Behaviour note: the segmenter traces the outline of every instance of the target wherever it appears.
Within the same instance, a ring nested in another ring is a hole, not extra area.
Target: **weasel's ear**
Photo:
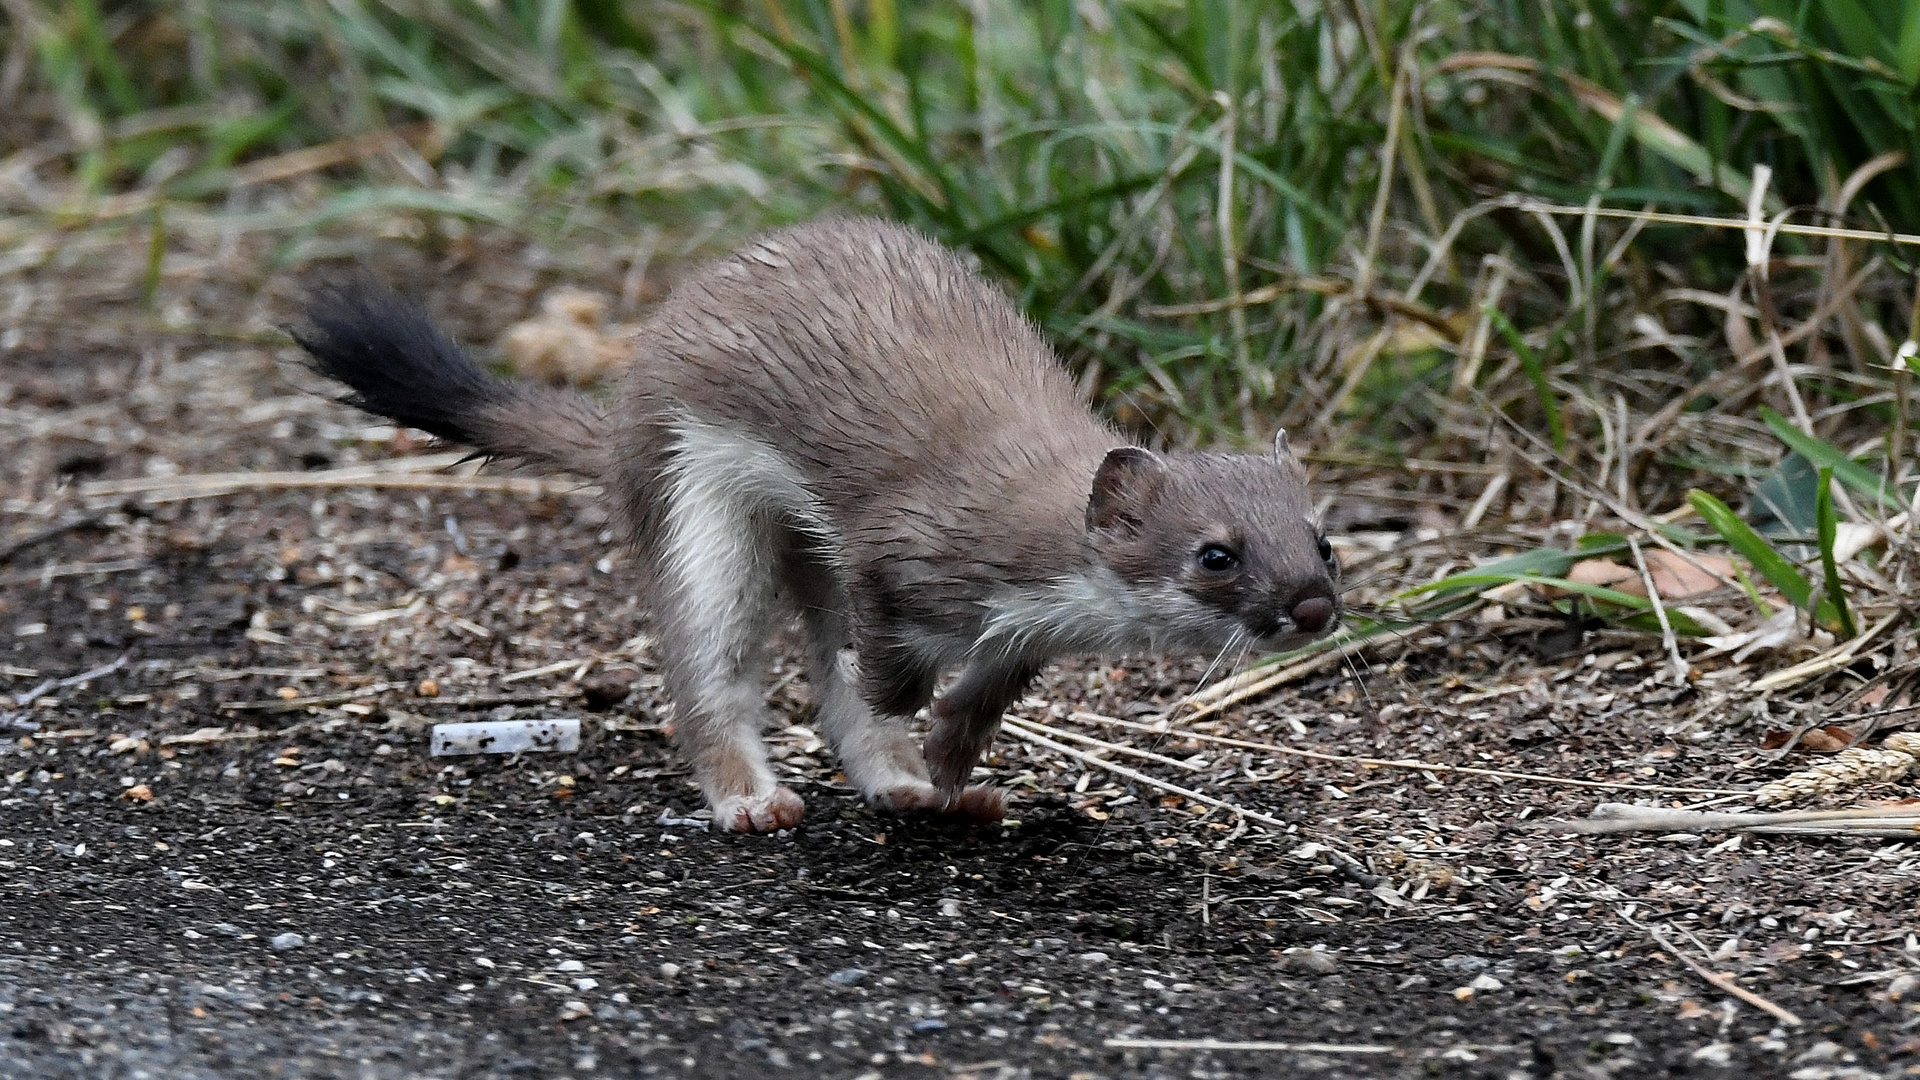
[[[1096,472],[1087,508],[1086,521],[1089,531],[1114,529],[1137,530],[1144,520],[1146,511],[1156,497],[1167,470],[1166,462],[1151,452],[1137,447],[1120,447],[1109,452]]]
[[[1305,475],[1304,466],[1292,451],[1287,431],[1283,428],[1277,430],[1274,440],[1273,459],[1279,465],[1304,479]]]

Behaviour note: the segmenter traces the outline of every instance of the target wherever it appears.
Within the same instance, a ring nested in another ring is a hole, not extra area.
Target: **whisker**
[[[1344,595],[1354,590],[1388,580],[1396,575],[1383,571],[1350,580],[1343,579],[1338,585],[1336,590],[1339,594]],[[1395,580],[1393,584],[1403,584]]]
[[[1374,703],[1367,685],[1367,681],[1362,674],[1356,661],[1360,651],[1356,650],[1346,654],[1343,659],[1359,690],[1370,711],[1378,712]]]

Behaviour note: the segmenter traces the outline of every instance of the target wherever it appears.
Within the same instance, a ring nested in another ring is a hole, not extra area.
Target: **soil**
[[[1123,763],[1287,823],[1261,825],[1003,734],[987,767],[1013,794],[1008,822],[987,828],[876,814],[854,798],[810,729],[805,678],[785,659],[771,673],[779,767],[809,804],[803,826],[769,837],[707,832],[685,766],[671,751],[643,618],[602,511],[582,492],[236,486],[226,494],[101,496],[86,483],[235,471],[316,471],[435,452],[322,398],[266,329],[291,313],[288,280],[213,249],[172,254],[155,318],[142,303],[143,238],[11,275],[24,296],[0,331],[0,551],[47,530],[0,567],[0,1075],[28,1077],[937,1076],[992,1077],[1920,1075],[1920,844],[1721,835],[1583,836],[1525,828],[1526,818],[1583,816],[1596,802],[1704,800],[1262,754],[1170,735],[1136,744],[1185,764]],[[1336,755],[1371,755],[1631,783],[1745,789],[1786,770],[1759,764],[1760,722],[1663,681],[1658,639],[1573,633],[1550,660],[1466,622],[1410,647],[1385,646],[1213,717],[1192,729]],[[1058,665],[1016,712],[1059,730],[1125,742],[1127,730],[1072,720],[1073,713],[1151,719],[1195,687],[1204,660],[1105,660]],[[434,281],[432,303],[464,336],[488,342],[557,275],[525,250],[501,247],[427,256],[381,247],[387,271]],[[581,717],[579,753],[430,758],[430,724],[486,718]],[[1675,951],[1800,1019],[1793,1025],[1708,985]],[[1348,507],[1342,529],[1388,528]]]

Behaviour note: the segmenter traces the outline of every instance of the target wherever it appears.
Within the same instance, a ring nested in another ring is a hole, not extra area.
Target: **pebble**
[[[583,972],[586,970],[583,962],[576,959],[570,959],[559,962],[556,966],[555,970],[562,972]]]
[[[678,975],[682,969],[680,965],[670,962],[664,962],[659,965],[658,970],[662,978],[668,979],[672,979]]]
[[[1078,959],[1085,962],[1092,963],[1102,963],[1108,961],[1110,958],[1109,954],[1103,951],[1095,950],[1079,954]]]
[[[941,916],[949,918],[957,918],[961,916],[962,906],[960,900],[953,898],[947,898],[940,901],[938,910]]]
[[[304,936],[295,932],[284,932],[271,938],[269,944],[276,951],[285,951],[303,947],[306,943]]]
[[[848,986],[857,984],[867,976],[868,972],[863,969],[855,968],[847,968],[832,973],[827,976],[828,981],[837,985]]]
[[[1341,971],[1342,964],[1338,957],[1327,951],[1303,950],[1284,954],[1280,961],[1281,968],[1285,971],[1316,975],[1329,975]]]
[[[1504,988],[1504,984],[1496,978],[1487,974],[1482,974],[1474,979],[1469,985],[1474,991],[1496,991]]]
[[[911,1030],[916,1033],[928,1033],[942,1031],[948,1027],[945,1021],[937,1018],[924,1018],[911,1023]]]

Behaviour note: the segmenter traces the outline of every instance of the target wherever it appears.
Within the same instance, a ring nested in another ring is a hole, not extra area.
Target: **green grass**
[[[1801,222],[1920,232],[1920,13],[1904,0],[1668,0],[1628,9],[1584,0],[1446,0],[1428,5],[1207,0],[1055,0],[905,5],[892,0],[520,0],[129,3],[14,0],[0,37],[25,66],[0,120],[9,148],[45,147],[71,198],[57,210],[65,226],[182,203],[216,208],[251,163],[390,126],[410,134],[414,151],[365,154],[325,169],[318,198],[274,219],[293,261],[326,248],[314,239],[377,214],[470,219],[561,242],[628,243],[652,226],[718,247],[751,229],[841,209],[905,219],[976,255],[1060,345],[1098,403],[1122,422],[1177,443],[1262,442],[1282,422],[1319,450],[1454,457],[1475,455],[1488,409],[1542,434],[1578,468],[1608,457],[1619,407],[1637,424],[1685,404],[1626,454],[1642,478],[1682,460],[1732,456],[1702,426],[1725,409],[1754,424],[1760,402],[1796,416],[1778,385],[1755,397],[1711,380],[1732,363],[1724,312],[1675,293],[1740,294],[1788,331],[1826,302],[1829,321],[1807,363],[1843,371],[1798,387],[1829,443],[1896,422],[1876,341],[1900,341],[1910,320],[1912,248],[1779,236],[1764,289],[1752,289],[1740,232],[1530,213],[1514,199],[1741,216],[1757,164],[1773,170],[1764,207]],[[1837,283],[1865,265],[1867,285],[1836,298]],[[1823,461],[1857,489],[1860,464]],[[1649,343],[1647,319],[1683,344]],[[1646,495],[1678,500],[1684,477]]]

